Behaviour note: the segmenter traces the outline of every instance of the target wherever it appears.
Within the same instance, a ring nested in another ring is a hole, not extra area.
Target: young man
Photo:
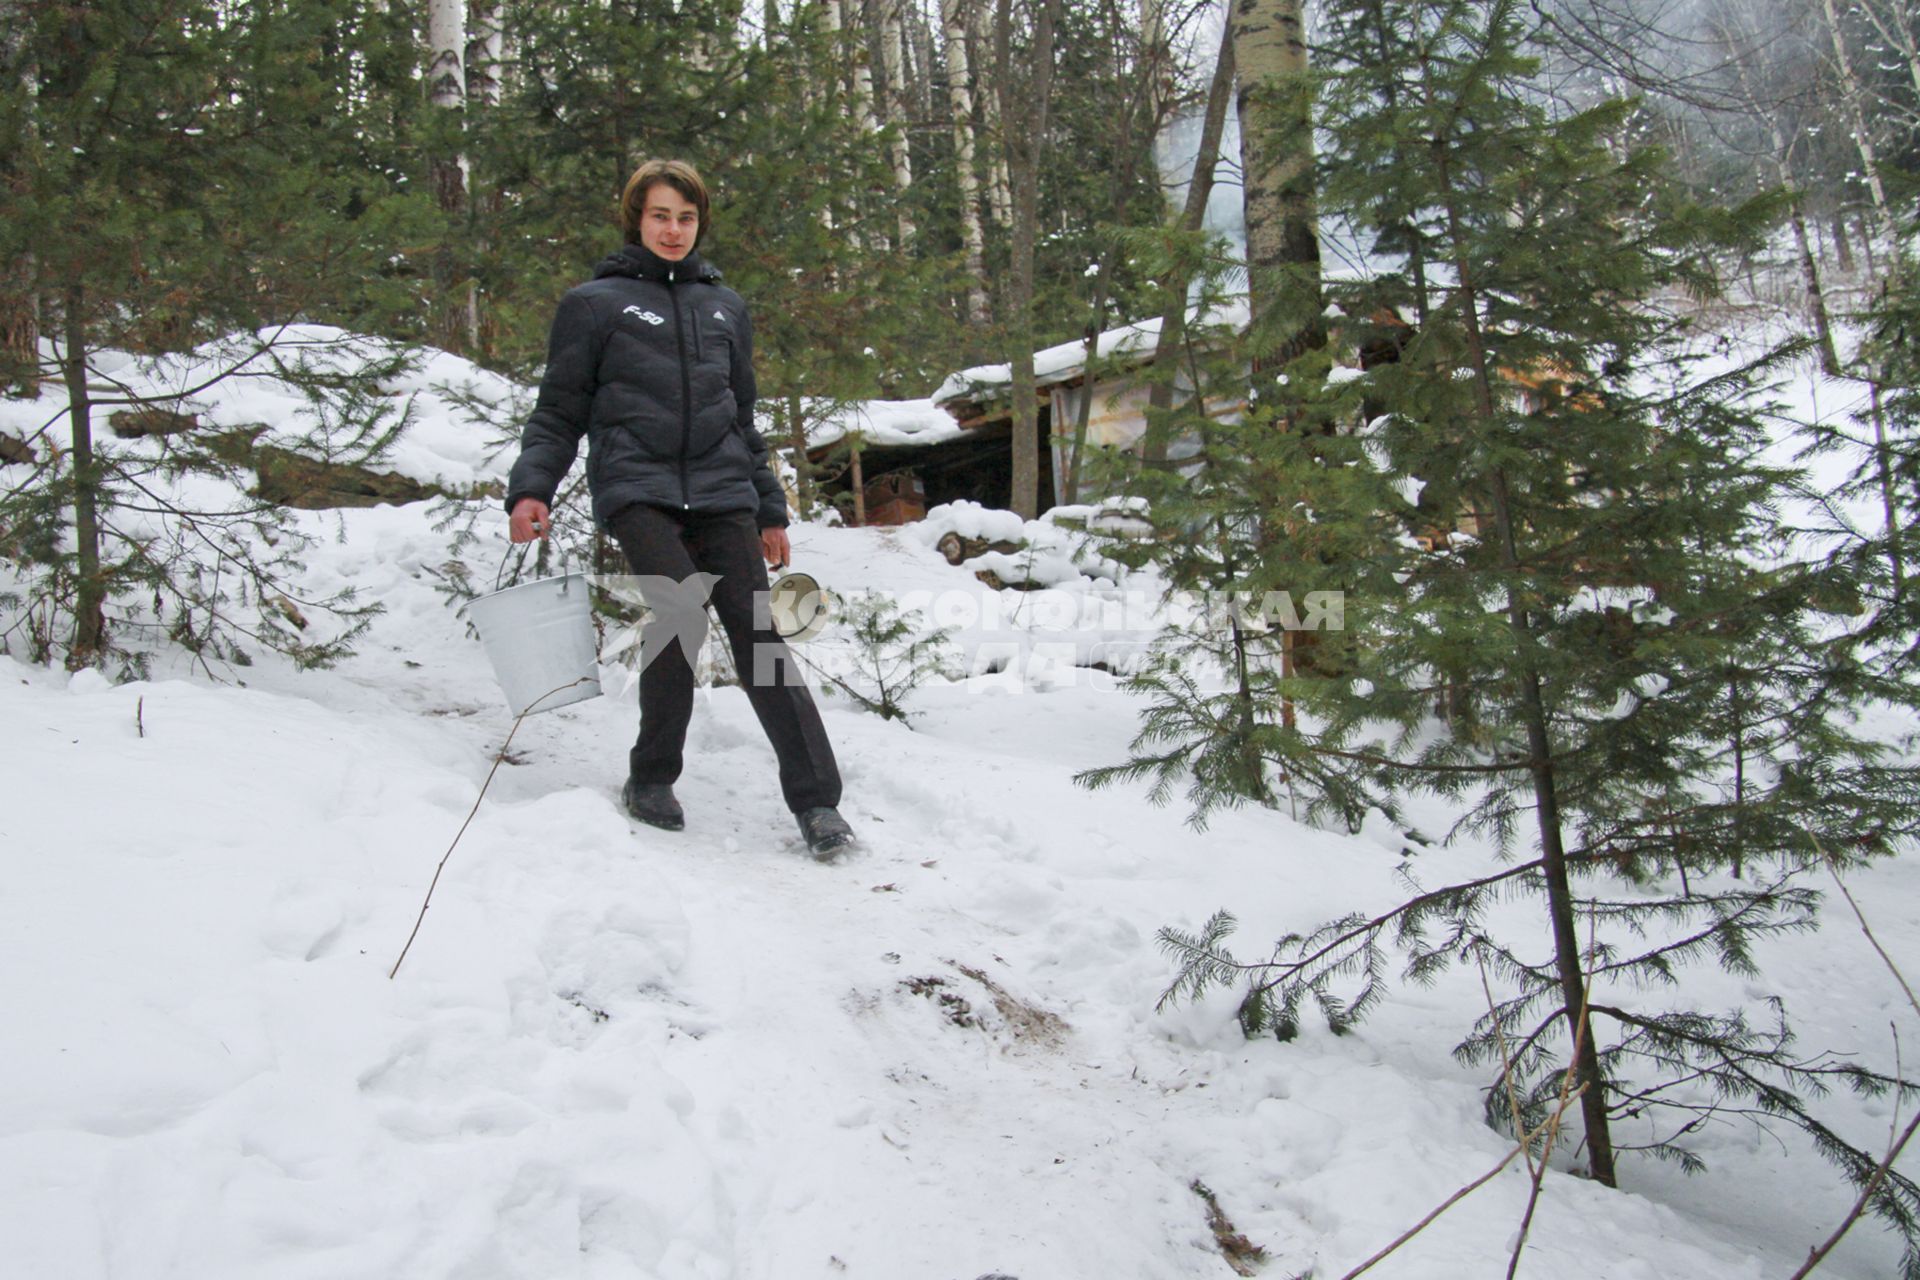
[[[694,699],[693,660],[705,635],[707,585],[755,713],[776,752],[783,795],[814,855],[828,857],[854,840],[838,809],[842,785],[821,718],[764,606],[755,613],[756,594],[768,591],[766,564],[784,565],[789,557],[785,496],[768,463],[768,447],[754,426],[750,320],[745,303],[695,251],[709,220],[709,194],[697,171],[678,160],[650,160],[630,177],[619,204],[626,244],[561,300],[551,331],[548,362],[509,482],[510,537],[517,543],[547,536],[551,503],[585,433],[589,437],[588,476],[595,521],[615,535],[651,613],[642,637],[641,722],[622,799],[635,818],[670,831],[682,829],[685,815],[673,794]]]

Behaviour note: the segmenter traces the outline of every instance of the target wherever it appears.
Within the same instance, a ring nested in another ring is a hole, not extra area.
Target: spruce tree
[[[801,14],[761,45],[741,42],[731,27],[738,6],[623,2],[604,6],[509,6],[507,24],[519,57],[486,129],[468,139],[476,189],[505,192],[495,211],[476,213],[476,236],[492,246],[479,276],[501,333],[494,362],[527,373],[543,354],[554,301],[618,244],[617,199],[636,164],[654,155],[685,158],[699,168],[714,193],[713,224],[700,248],[754,307],[756,367],[764,400],[796,394],[876,396],[887,382],[920,384],[938,376],[959,324],[950,313],[955,263],[877,249],[898,221],[888,156],[849,117],[832,81],[830,35]]]
[[[1161,936],[1179,966],[1171,997],[1237,986],[1243,1026],[1291,1039],[1310,1005],[1344,1031],[1382,1000],[1396,946],[1413,981],[1430,982],[1456,963],[1483,963],[1505,991],[1456,1049],[1463,1061],[1500,1068],[1486,1096],[1490,1121],[1533,1127],[1571,1073],[1591,1177],[1614,1186],[1622,1147],[1698,1166],[1683,1138],[1703,1117],[1744,1108],[1794,1124],[1857,1185],[1873,1176],[1875,1156],[1823,1123],[1810,1100],[1836,1084],[1871,1094],[1910,1086],[1858,1064],[1796,1050],[1785,1012],[1703,1011],[1687,1004],[1681,974],[1696,962],[1759,979],[1765,939],[1816,925],[1816,839],[1846,866],[1908,846],[1920,824],[1920,789],[1912,765],[1855,729],[1859,709],[1894,692],[1868,661],[1854,563],[1803,557],[1782,513],[1799,477],[1767,464],[1763,384],[1775,356],[1710,376],[1700,371],[1686,304],[1713,289],[1713,254],[1757,235],[1771,206],[1712,213],[1676,201],[1659,154],[1622,141],[1630,103],[1556,114],[1538,83],[1530,11],[1507,0],[1345,0],[1329,9],[1320,112],[1322,214],[1351,220],[1370,256],[1363,280],[1328,282],[1342,350],[1371,354],[1367,372],[1334,376],[1316,352],[1302,353],[1232,432],[1239,451],[1209,484],[1210,457],[1189,497],[1158,505],[1176,566],[1195,557],[1179,530],[1215,529],[1236,558],[1215,557],[1209,576],[1243,591],[1341,589],[1344,629],[1320,634],[1299,671],[1284,670],[1269,643],[1257,678],[1207,685],[1176,649],[1143,685],[1156,697],[1131,763],[1088,775],[1094,783],[1189,767],[1196,806],[1293,796],[1310,818],[1398,815],[1401,794],[1431,791],[1460,801],[1458,832],[1492,837],[1504,860],[1466,881],[1425,889],[1377,917],[1350,916],[1281,940],[1268,960],[1242,964],[1225,949],[1232,916]],[[1920,1187],[1894,1173],[1879,1184],[1872,1206],[1908,1239],[1907,1273],[1919,1274]],[[1536,932],[1507,937],[1489,909],[1517,897],[1540,903]]]
[[[1126,684],[1151,702],[1127,763],[1087,770],[1080,780],[1095,787],[1148,779],[1156,802],[1182,788],[1195,826],[1203,828],[1216,810],[1244,803],[1296,804],[1302,790],[1271,766],[1288,709],[1286,686],[1287,623],[1323,581],[1288,566],[1285,586],[1275,581],[1273,559],[1264,548],[1272,532],[1286,528],[1268,459],[1278,417],[1323,427],[1341,411],[1338,393],[1313,406],[1296,397],[1283,405],[1248,400],[1247,378],[1255,347],[1273,327],[1246,325],[1226,247],[1202,233],[1172,228],[1126,235],[1127,250],[1180,294],[1195,287],[1185,320],[1144,373],[1166,408],[1149,408],[1146,436],[1138,451],[1098,453],[1092,459],[1097,486],[1144,499],[1151,514],[1151,537],[1113,540],[1102,550],[1130,567],[1154,566],[1167,590],[1172,631]],[[1324,366],[1324,351],[1298,357],[1276,386],[1291,389],[1309,366]],[[1325,775],[1321,801],[1338,799],[1338,777]],[[1359,478],[1344,470],[1315,479],[1346,485]],[[1355,822],[1366,806],[1353,804]]]
[[[313,428],[363,459],[377,455],[392,426],[370,395],[397,366],[391,358],[343,367],[286,326],[396,309],[397,297],[380,291],[378,266],[402,237],[404,202],[383,199],[382,176],[357,161],[364,144],[346,125],[364,113],[340,111],[343,90],[322,73],[341,58],[343,13],[328,5],[234,7],[191,0],[121,0],[97,5],[18,4],[0,82],[1,136],[34,140],[13,155],[0,201],[0,257],[28,264],[46,343],[41,379],[65,390],[60,409],[30,446],[36,463],[0,496],[0,554],[16,566],[19,584],[7,603],[37,658],[61,650],[74,668],[120,657],[133,666],[162,629],[195,651],[245,661],[244,641],[285,649],[307,663],[336,658],[367,612],[344,595],[303,605],[336,614],[332,634],[305,634],[306,612],[276,605],[299,540],[280,537],[286,522],[262,503],[239,501],[208,509],[179,495],[183,475],[213,473],[241,483],[233,454],[206,428],[125,445],[102,437],[104,411],[192,416],[205,383],[162,395],[138,395],[100,363],[105,353],[130,354],[156,373],[168,356],[201,348],[216,377],[270,371],[319,397]]]

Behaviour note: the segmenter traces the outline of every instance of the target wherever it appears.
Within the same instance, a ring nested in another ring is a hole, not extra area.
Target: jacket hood
[[[695,280],[717,284],[722,278],[720,271],[691,250],[679,261],[668,262],[640,243],[628,243],[602,260],[594,272],[594,278],[622,276],[668,283]]]

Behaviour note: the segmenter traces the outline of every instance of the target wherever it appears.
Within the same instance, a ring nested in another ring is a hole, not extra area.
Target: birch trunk
[[[851,35],[846,41],[851,51],[850,71],[853,113],[864,133],[871,135],[877,132],[874,89],[871,76],[868,31],[861,0],[838,0],[841,11],[838,16],[840,30]]]
[[[883,80],[878,96],[882,114],[882,124],[888,133],[896,192],[901,198],[898,214],[898,249],[905,251],[911,244],[916,230],[905,200],[912,190],[913,176],[907,129],[909,116],[904,64],[904,6],[902,0],[879,0],[879,30]]]
[[[1250,303],[1256,328],[1282,309],[1293,318],[1287,337],[1268,352],[1256,352],[1255,370],[1278,367],[1318,340],[1320,325],[1319,251],[1315,223],[1310,83],[1305,45],[1303,0],[1236,0],[1233,16],[1234,54],[1239,76],[1238,113],[1241,137]]]
[[[504,42],[502,19],[502,0],[470,0],[465,43],[465,90],[467,102],[488,107],[499,106],[502,100],[502,74]]]
[[[1010,228],[1013,221],[1013,205],[1010,180],[1005,152],[1006,133],[1003,127],[1000,97],[997,93],[983,93],[982,112],[984,129],[989,141],[987,188],[989,213],[992,220],[1000,229]],[[987,46],[985,5],[978,0],[973,0],[967,13],[971,25],[970,38],[976,51]]]
[[[829,73],[819,78],[824,87],[821,91],[830,101],[836,99],[846,101],[850,113],[858,109],[858,102],[849,100],[848,48],[840,0],[818,0],[817,5],[807,7],[796,21],[811,23],[817,15],[828,37]],[[824,204],[821,215],[823,223],[830,232],[840,225],[848,225],[847,239],[857,250],[864,247],[864,238],[860,232],[857,218],[837,195]]]
[[[485,112],[498,107],[503,99],[504,38],[501,0],[470,0],[465,49],[465,84],[468,107]],[[467,338],[470,350],[487,356],[493,352],[496,326],[484,298],[477,271],[470,275],[466,292],[467,310]],[[480,214],[471,241],[475,262],[483,265],[492,259],[491,231],[503,206],[502,192],[492,187],[483,192],[472,190],[472,175],[469,171],[469,204]]]
[[[1813,251],[1800,192],[1787,173],[1784,165],[1779,165],[1781,182],[1792,197],[1790,221],[1794,235],[1804,289],[1808,299],[1822,371],[1829,377],[1837,378],[1843,376],[1837,350],[1833,337],[1817,260]]]
[[[1235,76],[1234,46],[1230,22],[1223,36],[1207,101],[1202,133],[1183,208],[1175,226],[1187,235],[1197,234],[1203,226],[1205,210],[1213,189],[1227,110],[1232,99]],[[1177,360],[1185,339],[1185,327],[1190,280],[1182,276],[1170,282],[1156,349],[1156,360]],[[1150,465],[1165,464],[1170,443],[1164,420],[1173,403],[1174,387],[1170,376],[1155,381],[1149,392],[1150,419],[1162,419],[1161,425],[1151,426],[1142,441],[1142,458]]]
[[[1882,180],[1880,165],[1872,136],[1868,129],[1863,103],[1864,95],[1861,84],[1854,70],[1834,0],[1823,0],[1823,7],[1840,77],[1841,94],[1856,147],[1859,153],[1882,234],[1890,245],[1899,246],[1899,235]],[[1914,72],[1916,91],[1920,91],[1920,66],[1910,60],[1909,67]],[[1909,47],[1912,41],[1911,28],[1901,24],[1906,33]],[[1894,271],[1900,270],[1898,255]]]
[[[453,111],[460,111],[466,103],[466,73],[463,65],[467,47],[465,6],[462,0],[429,0],[428,27],[429,56],[428,83],[431,104],[437,108]],[[444,209],[464,197],[464,155],[456,154],[450,162],[439,162],[436,166],[436,196]]]
[[[990,322],[984,255],[984,237],[981,222],[973,118],[974,111],[967,43],[969,0],[944,0],[942,12],[949,101],[955,151],[955,170],[959,187],[962,233],[968,276],[968,312],[971,323],[982,326]]]
[[[1166,0],[1139,0],[1138,7],[1142,49],[1150,50],[1164,41],[1164,26],[1163,15]]]
[[[452,152],[435,156],[431,162],[433,193],[446,222],[442,243],[435,256],[431,340],[448,351],[472,350],[475,336],[471,331],[474,311],[471,280],[463,281],[455,246],[467,208],[468,161],[463,144],[456,144]],[[449,136],[458,137],[462,132],[467,83],[463,64],[466,52],[466,14],[463,0],[429,0],[427,33],[429,48],[428,89],[433,107],[455,113]]]
[[[1901,55],[1916,98],[1920,98],[1920,33],[1920,12],[1910,0],[1858,0],[1858,9],[1865,13],[1882,39]],[[1832,9],[1829,5],[1829,21],[1832,26]]]
[[[1792,200],[1791,221],[1823,371],[1836,378],[1843,374],[1833,339],[1817,264],[1812,255],[1799,190],[1789,171],[1790,142],[1775,116],[1768,116],[1775,151],[1774,164],[1781,184]],[[1891,272],[1896,278],[1903,268],[1898,232],[1880,184],[1876,155],[1860,107],[1860,85],[1854,74],[1833,0],[1822,0],[1842,76],[1843,94],[1856,144],[1860,151],[1882,236],[1893,249]],[[1890,570],[1896,598],[1904,594],[1905,569],[1896,534],[1900,526],[1895,499],[1894,464],[1888,444],[1878,374],[1869,367],[1860,373],[1868,388],[1869,418],[1874,433],[1873,458],[1882,499]],[[1746,97],[1756,110],[1764,112],[1754,90],[1744,56],[1738,62],[1739,79]],[[1723,27],[1722,40],[1733,44]],[[1872,236],[1865,239],[1871,256]]]
[[[1773,111],[1755,87],[1748,60],[1761,41],[1757,32],[1745,29],[1736,35],[1723,17],[1719,36],[1724,46],[1735,51],[1735,69],[1741,91],[1756,116],[1767,120],[1773,150],[1770,162],[1780,186],[1791,199],[1791,221],[1807,303],[1819,346],[1822,369],[1830,376],[1840,376],[1840,367],[1818,270],[1808,237],[1800,189],[1791,172],[1792,140],[1785,134],[1777,111]]]
[[[1854,70],[1834,0],[1823,0],[1823,7],[1841,78],[1842,95],[1866,175],[1881,233],[1891,250],[1890,275],[1897,282],[1907,267],[1900,233],[1883,185],[1876,151],[1866,124],[1863,88]],[[1874,435],[1874,454],[1883,506],[1890,572],[1896,599],[1904,595],[1905,570],[1897,533],[1900,526],[1895,496],[1894,463],[1888,442],[1878,369],[1868,368],[1863,373],[1869,387],[1869,417]],[[1885,21],[1876,4],[1869,0],[1862,6],[1881,35],[1904,56],[1916,91],[1920,94],[1920,51],[1916,51],[1911,8],[1902,0],[1891,0],[1888,6],[1895,21]],[[1833,343],[1822,327],[1823,315],[1818,320],[1824,363]],[[1797,231],[1804,244],[1804,231]]]
[[[735,45],[746,0],[708,0],[712,13],[711,19],[699,24],[689,46],[689,62],[699,70],[711,73],[722,67]]]

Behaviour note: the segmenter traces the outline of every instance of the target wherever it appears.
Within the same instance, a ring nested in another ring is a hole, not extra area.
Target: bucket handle
[[[517,582],[529,551],[534,547],[534,541],[518,544],[517,554],[512,543],[497,573],[494,591],[499,591],[508,579]],[[560,572],[563,592],[570,588],[566,580],[569,575],[570,550],[563,548],[561,552]],[[512,573],[508,573],[508,565],[512,564]]]
[[[517,552],[514,544],[510,544],[506,556],[503,560],[497,573],[494,588],[496,592],[502,589],[504,583],[508,578],[508,564],[512,565],[512,578],[517,581],[519,574],[531,545],[530,543],[518,544]]]

